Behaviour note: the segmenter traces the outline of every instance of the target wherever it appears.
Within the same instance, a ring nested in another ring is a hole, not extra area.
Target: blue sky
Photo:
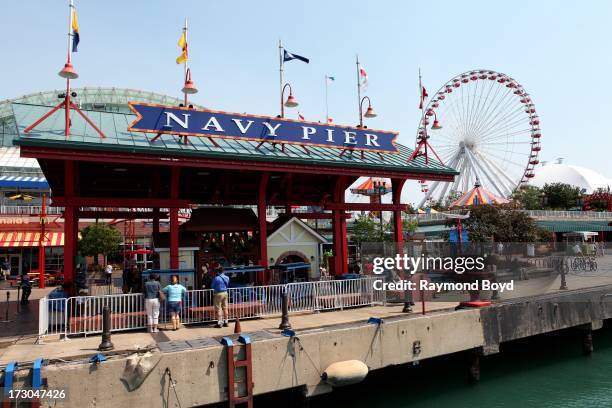
[[[192,100],[213,109],[269,115],[278,114],[278,41],[280,37],[289,51],[311,58],[309,65],[296,61],[286,64],[286,79],[291,82],[300,104],[299,111],[309,120],[324,119],[324,74],[335,75],[336,81],[330,88],[330,113],[336,123],[353,124],[357,122],[355,59],[357,52],[371,79],[368,92],[379,115],[367,123],[374,128],[400,131],[399,141],[412,146],[418,122],[418,67],[423,71],[424,85],[433,91],[455,75],[474,68],[492,69],[512,75],[531,95],[540,115],[544,161],[564,156],[566,163],[585,166],[612,178],[612,142],[608,128],[612,108],[610,78],[612,71],[612,30],[609,20],[612,13],[612,3],[601,1],[464,2],[452,1],[232,1],[76,1],[82,38],[74,63],[80,75],[74,86],[112,86],[145,89],[178,96],[182,83],[182,67],[174,63],[179,50],[176,45],[185,16],[189,18],[191,67],[199,92]],[[3,4],[2,32],[3,61],[0,70],[0,99],[9,98],[36,91],[62,87],[63,82],[56,74],[66,58],[67,7],[65,1],[30,0]],[[297,116],[297,109],[287,115]]]

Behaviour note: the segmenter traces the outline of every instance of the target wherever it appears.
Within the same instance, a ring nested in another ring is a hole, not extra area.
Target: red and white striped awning
[[[40,232],[0,232],[0,247],[37,247],[39,244]],[[43,246],[64,246],[64,232],[46,232],[46,238],[43,243]]]

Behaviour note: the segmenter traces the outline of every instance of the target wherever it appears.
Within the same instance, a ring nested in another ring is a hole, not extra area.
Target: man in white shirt
[[[105,274],[107,283],[109,284],[111,283],[113,268],[111,264],[107,264],[105,268]]]

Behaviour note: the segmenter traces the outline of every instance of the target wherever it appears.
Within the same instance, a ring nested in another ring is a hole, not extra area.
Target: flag
[[[331,76],[326,76],[326,78],[328,82],[329,83],[335,81],[335,77]]]
[[[328,124],[329,124],[333,123],[333,119],[330,117],[328,117],[327,120]]]
[[[72,23],[71,27],[72,33],[72,51],[77,53],[78,49],[77,48],[80,41],[79,27],[77,18],[76,9],[74,9],[72,13]]]
[[[419,109],[423,109],[425,100],[428,96],[428,94],[425,87],[421,85],[420,86],[421,90],[420,95],[420,100]]]
[[[305,57],[295,54],[291,53],[286,50],[283,50],[284,53],[283,58],[283,62],[291,61],[292,60],[297,59],[306,63],[309,63],[309,59]]]
[[[302,114],[298,112],[298,117],[300,121],[304,121],[305,119],[305,118]]]
[[[364,89],[367,87],[368,83],[368,75],[366,71],[363,67],[360,66],[359,69],[360,82],[360,86]]]
[[[182,51],[180,56],[176,58],[176,63],[179,64],[185,63],[188,59],[188,47],[187,42],[186,33],[184,30],[178,42],[178,46]]]

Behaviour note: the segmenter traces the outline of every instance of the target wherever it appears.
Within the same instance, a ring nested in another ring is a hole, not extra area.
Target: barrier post
[[[279,326],[280,331],[281,330],[288,329],[292,328],[289,322],[288,309],[288,295],[286,286],[281,294],[282,306],[282,313],[281,322]]]
[[[102,341],[99,346],[97,350],[104,351],[108,351],[114,349],[114,345],[112,344],[111,339],[110,309],[108,305],[103,306],[103,320],[102,337]]]

